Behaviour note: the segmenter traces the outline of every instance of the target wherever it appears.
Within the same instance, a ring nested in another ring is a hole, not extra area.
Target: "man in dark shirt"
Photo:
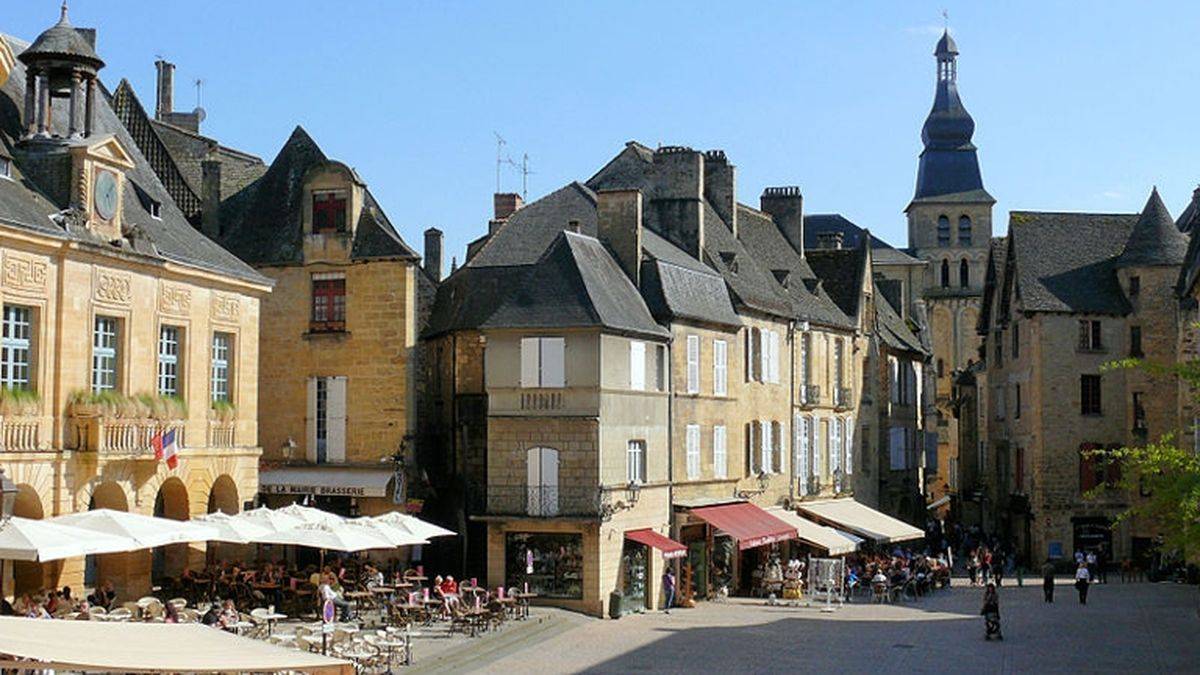
[[[1044,602],[1053,604],[1055,567],[1051,560],[1048,557],[1042,567],[1042,572],[1044,596]]]

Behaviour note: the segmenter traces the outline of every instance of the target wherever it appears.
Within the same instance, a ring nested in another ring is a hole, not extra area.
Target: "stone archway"
[[[47,572],[52,572],[51,567],[58,569],[57,563],[44,564],[35,562],[14,561],[12,565],[13,593],[18,596],[23,593],[34,593],[46,585]],[[20,484],[13,512],[13,516],[38,520],[44,518],[44,510],[40,496],[33,487],[27,484]]]
[[[141,552],[118,553],[99,555],[90,555],[85,558],[84,575],[84,584],[89,587],[94,587],[105,581],[111,581],[119,595],[125,590],[130,580],[136,578],[135,563]],[[88,502],[88,510],[109,509],[116,511],[129,511],[129,504],[125,491],[120,484],[112,481],[104,481],[95,485]]]
[[[207,513],[221,512],[231,515],[241,512],[241,503],[236,483],[228,474],[221,474],[213,483],[210,489],[207,507]]]
[[[171,476],[163,482],[156,495],[153,516],[182,521],[190,519],[189,499],[186,487],[178,477]],[[166,576],[179,576],[187,566],[189,545],[184,543],[155,548],[152,552],[151,579],[154,580]]]

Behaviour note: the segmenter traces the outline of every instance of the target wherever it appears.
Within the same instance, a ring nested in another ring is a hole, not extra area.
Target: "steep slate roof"
[[[214,139],[155,120],[146,112],[128,80],[122,79],[112,97],[112,107],[185,215],[194,220],[202,205],[202,161],[211,159],[221,162],[220,191],[222,199],[229,197],[262,175],[268,167],[256,156],[223,146]]]
[[[1000,283],[1001,278],[1004,273],[1008,246],[1007,237],[993,237],[989,243],[989,252],[985,270],[984,290],[982,295],[981,308],[976,327],[979,334],[985,334],[991,324],[991,314],[998,309],[994,307],[996,286]]]
[[[273,283],[193,228],[182,213],[110,106],[108,93],[102,91],[96,101],[94,134],[88,142],[95,142],[107,135],[114,136],[127,151],[135,166],[125,173],[133,189],[123,191],[123,216],[127,225],[139,228],[152,247],[144,245],[137,252],[265,285]],[[22,132],[20,113],[24,102],[25,68],[19,62],[0,91],[0,116],[0,138],[12,154],[17,172],[27,179],[22,181],[0,181],[9,184],[0,189],[0,219],[9,224],[68,239],[73,239],[128,252],[130,248],[117,249],[107,242],[101,241],[84,228],[56,225],[49,216],[69,207],[62,195],[35,183],[32,177],[38,172],[28,170],[36,163],[42,163],[42,151],[27,153],[23,149],[14,147]],[[67,118],[64,109],[59,108],[53,116],[55,134],[65,135]],[[150,217],[148,199],[160,204],[160,218]],[[5,37],[14,51],[24,47],[23,42]],[[64,161],[56,167],[66,171],[68,164]],[[65,105],[64,101],[56,101],[55,105]]]
[[[451,331],[478,329],[497,309],[528,273],[530,266],[461,267],[439,284],[430,313],[429,322],[424,331],[423,337],[430,338]]]
[[[538,263],[530,267],[517,288],[491,316],[482,323],[482,328],[544,328],[599,327],[626,333],[669,339],[670,334],[655,322],[637,289],[600,242],[592,237],[563,231]]]
[[[1156,188],[1152,192],[1125,245],[1124,249],[1116,261],[1117,267],[1140,266],[1174,266],[1182,264],[1187,253],[1189,238],[1177,229]]]
[[[571,220],[579,221],[581,233],[591,236],[596,236],[596,195],[592,190],[578,182],[572,182],[536,201],[522,207],[515,212],[468,262],[466,266],[477,267],[533,264],[540,258],[559,233],[567,228]]]
[[[875,297],[876,323],[878,333],[886,346],[894,350],[914,352],[928,356],[929,351],[883,295],[878,293]]]
[[[330,161],[304,129],[297,126],[265,173],[221,205],[222,244],[248,262],[257,265],[297,264],[303,257],[303,177],[311,169]],[[419,259],[419,255],[403,241],[369,191],[365,190],[363,210],[359,223],[369,225],[363,229],[357,229],[352,247],[351,259],[388,257],[395,258]]]
[[[805,252],[809,263],[831,298],[846,316],[853,319],[859,317],[867,257],[867,248],[862,245],[853,249],[822,249]]]
[[[843,235],[843,248],[858,248],[865,236],[870,236],[873,262],[883,264],[926,265],[925,261],[918,259],[878,238],[840,214],[812,214],[803,217],[805,252],[818,248],[821,234],[832,232],[839,232]]]
[[[1115,273],[1115,259],[1121,252],[1139,216],[1135,214],[1103,214],[1014,211],[1010,213],[1008,266],[1014,273],[1022,311],[1031,312],[1096,313],[1122,315],[1130,310]]]
[[[793,303],[794,317],[825,326],[853,329],[855,324],[826,293],[821,286],[813,284],[815,292],[804,281],[815,281],[817,277],[806,260],[802,258],[781,233],[770,216],[739,203],[738,220],[739,237],[751,254],[779,280],[780,275],[786,275],[782,283]]]
[[[722,277],[699,261],[694,259],[652,231],[643,228],[642,292],[652,313],[661,319],[684,319],[726,326],[741,326],[741,321],[734,309]]]
[[[90,42],[81,35],[78,29],[74,28],[69,21],[67,7],[64,1],[61,12],[60,19],[56,24],[43,32],[23,52],[25,59],[37,56],[55,57],[64,56],[83,59],[89,61],[97,68],[102,67],[104,63],[96,53]]]

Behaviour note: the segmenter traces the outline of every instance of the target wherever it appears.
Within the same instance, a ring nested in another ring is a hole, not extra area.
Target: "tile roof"
[[[123,191],[123,214],[127,225],[140,231],[151,246],[145,245],[136,252],[270,286],[272,282],[193,228],[179,209],[149,163],[110,106],[107,92],[102,91],[96,102],[94,131],[91,142],[108,135],[114,136],[129,154],[135,166],[125,174],[134,189]],[[18,64],[0,91],[0,136],[13,156],[16,169],[26,180],[9,182],[0,193],[0,218],[9,224],[56,236],[83,241],[126,252],[96,238],[83,228],[58,226],[49,217],[68,207],[65,195],[57,194],[53,187],[33,177],[45,175],[35,170],[35,164],[45,167],[47,158],[42,151],[28,152],[14,146],[23,129],[19,111],[23,108],[25,78],[24,65]],[[65,135],[66,115],[60,110],[54,115],[55,133]],[[160,204],[160,217],[150,216],[148,199]],[[5,40],[16,50],[24,44],[18,40]],[[69,170],[65,163],[52,170]]]
[[[298,125],[265,172],[243,189],[224,201],[221,206],[222,244],[248,262],[257,265],[297,264],[303,257],[303,181],[307,172],[330,161],[308,133]],[[351,258],[384,257],[419,259],[419,255],[403,241],[368,190],[364,189],[366,194],[359,222],[375,225],[356,232]]]
[[[806,251],[819,248],[819,236],[824,233],[839,232],[843,235],[843,248],[856,248],[860,246],[863,238],[870,236],[873,262],[881,264],[893,264],[926,265],[924,261],[896,248],[839,214],[814,214],[804,216],[804,238]]]
[[[1188,237],[1177,228],[1155,187],[1152,192],[1129,237],[1122,252],[1116,261],[1117,267],[1140,266],[1176,266],[1182,264],[1187,253],[1188,245]]]
[[[594,238],[570,232],[562,232],[536,265],[529,266],[527,273],[516,288],[482,324],[481,328],[547,328],[598,327],[626,333],[669,339],[670,333],[656,323],[637,289],[601,243]]]
[[[1121,253],[1138,218],[1138,214],[1106,214],[1014,211],[1010,213],[1009,234],[1010,244],[1008,266],[1014,273],[1022,311],[1031,312],[1126,314],[1130,309],[1115,273],[1115,259]]]

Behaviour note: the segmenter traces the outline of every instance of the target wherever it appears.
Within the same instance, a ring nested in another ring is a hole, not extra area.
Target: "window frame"
[[[727,428],[723,425],[714,425],[712,441],[713,467],[714,478],[718,478],[723,479],[728,477],[728,460],[727,437]]]
[[[107,391],[118,391],[121,386],[120,367],[122,330],[121,319],[114,316],[96,314],[93,320],[92,347],[91,390],[94,395]]]
[[[629,340],[629,389],[635,391],[646,391],[646,342],[638,340]]]
[[[214,403],[220,401],[234,403],[234,394],[235,337],[232,333],[221,331],[213,331],[210,343],[210,402]]]
[[[520,338],[519,349],[521,368],[518,387],[532,389],[561,389],[567,387],[566,367],[565,338],[558,336],[527,336]],[[546,367],[548,359],[561,356],[560,372],[561,380],[549,377],[556,374]],[[536,381],[531,382],[526,379],[527,369],[531,364],[536,373]]]
[[[345,331],[347,297],[345,275],[341,273],[315,273],[311,276],[310,289],[310,332],[341,332]]]
[[[626,460],[626,480],[632,484],[646,484],[647,464],[647,448],[646,441],[642,439],[631,439],[627,441]]]
[[[702,473],[701,458],[701,451],[700,428],[700,424],[688,424],[685,428],[685,466],[686,476],[688,480],[696,480],[700,478]]]
[[[0,334],[0,387],[12,390],[34,391],[34,345],[36,313],[33,307],[23,305],[4,303],[1,318],[3,325]],[[19,376],[22,371],[24,376]]]
[[[1080,415],[1094,417],[1103,415],[1102,383],[1103,384],[1102,376],[1098,374],[1080,374]]]
[[[728,342],[721,339],[713,339],[713,395],[723,397],[728,395]]]
[[[1102,321],[1097,319],[1080,319],[1078,325],[1079,330],[1077,350],[1081,352],[1101,352],[1105,351],[1103,339],[1103,328]]]
[[[692,334],[688,334],[685,341],[686,345],[686,392],[689,394],[698,394],[700,390],[700,339],[698,335]]]
[[[941,247],[950,247],[952,240],[951,224],[947,215],[944,214],[937,216],[936,225],[937,245]]]
[[[312,214],[312,234],[332,234],[345,233],[348,228],[348,212],[350,201],[349,191],[344,189],[321,189],[310,191],[310,206]],[[329,224],[319,223],[319,219],[324,219],[326,211],[336,213],[336,205],[328,207],[319,207],[318,202],[341,202],[340,217],[335,214],[333,222]]]
[[[180,397],[180,392],[183,387],[184,328],[174,324],[162,323],[159,327],[159,333],[157,343],[156,390],[159,396]],[[173,338],[167,339],[168,332],[173,332]],[[173,344],[174,353],[169,351]]]
[[[973,238],[973,230],[971,218],[968,215],[964,214],[958,218],[957,240],[959,247],[971,247]]]

